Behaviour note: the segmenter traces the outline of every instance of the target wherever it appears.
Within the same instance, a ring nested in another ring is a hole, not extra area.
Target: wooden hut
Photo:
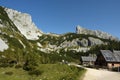
[[[81,59],[82,65],[85,66],[94,66],[95,65],[96,57],[88,56],[82,56]]]
[[[101,66],[101,67],[105,67],[109,69],[115,68],[116,67],[120,67],[120,51],[113,51],[113,52],[109,50],[100,50],[100,54],[97,55],[97,58],[95,64]]]

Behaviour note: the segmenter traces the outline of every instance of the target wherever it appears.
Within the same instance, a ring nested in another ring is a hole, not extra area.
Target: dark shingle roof
[[[120,62],[120,51],[116,51],[114,50],[113,52],[117,62]]]
[[[107,62],[120,62],[120,51],[116,51],[112,52],[109,50],[101,50],[101,52],[103,56]]]
[[[85,62],[94,61],[95,62],[96,61],[96,57],[84,56],[80,57],[82,58],[82,61],[87,61]]]

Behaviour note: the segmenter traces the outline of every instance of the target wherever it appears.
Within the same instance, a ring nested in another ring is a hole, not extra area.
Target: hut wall
[[[109,63],[107,64],[108,68],[120,67],[120,63]]]

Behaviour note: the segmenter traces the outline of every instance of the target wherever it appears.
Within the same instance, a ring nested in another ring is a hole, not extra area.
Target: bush
[[[9,67],[13,67],[15,65],[13,64],[9,64]]]
[[[59,79],[60,80],[74,80],[76,79],[72,76],[64,76]]]
[[[24,64],[23,69],[27,71],[32,71],[36,69],[36,67],[31,65],[27,65],[26,67]]]
[[[38,76],[42,74],[43,72],[39,70],[35,69],[36,70],[31,71],[30,70],[28,74],[30,75],[34,75]]]
[[[8,67],[13,67],[14,65],[13,64],[3,63],[1,65],[0,63],[0,67],[5,67],[3,68]]]
[[[23,66],[19,64],[15,66],[16,69],[24,67]]]
[[[9,71],[10,72],[5,72],[6,75],[13,75],[13,72]]]
[[[8,67],[8,64],[6,64],[2,63],[1,65],[0,63],[0,67]]]
[[[112,71],[118,72],[118,70],[119,70],[120,73],[120,66],[119,69],[117,68],[119,67],[114,67],[116,68],[112,68]]]

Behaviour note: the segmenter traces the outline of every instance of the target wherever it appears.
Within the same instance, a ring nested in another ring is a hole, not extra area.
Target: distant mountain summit
[[[111,35],[105,32],[100,31],[96,30],[90,30],[82,27],[78,25],[76,28],[76,33],[79,34],[92,35],[93,35],[100,38],[114,40],[118,40],[118,38]]]
[[[7,14],[10,19],[15,25],[18,29],[27,39],[34,40],[38,39],[38,36],[41,36],[43,32],[37,28],[37,26],[33,23],[30,15],[26,13],[22,13],[12,9],[6,8],[3,10],[6,11]]]

